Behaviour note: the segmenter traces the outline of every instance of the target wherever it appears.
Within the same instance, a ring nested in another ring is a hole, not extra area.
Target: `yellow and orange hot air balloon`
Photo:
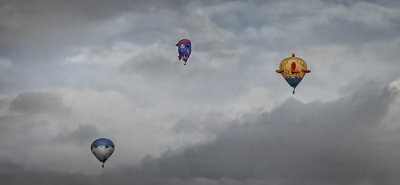
[[[293,89],[293,94],[295,94],[295,89],[300,82],[301,82],[304,77],[306,73],[310,73],[311,71],[307,69],[307,65],[306,62],[302,59],[298,57],[297,58],[293,52],[292,57],[285,58],[285,59],[281,61],[279,68],[280,69],[275,71],[278,73],[281,73],[284,78]]]

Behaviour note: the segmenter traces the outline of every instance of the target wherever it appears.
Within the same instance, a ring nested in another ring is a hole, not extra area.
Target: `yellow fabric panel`
[[[285,79],[290,78],[296,78],[294,77],[302,78],[304,77],[306,73],[304,72],[303,71],[303,70],[307,70],[307,66],[306,62],[302,59],[298,57],[289,57],[282,60],[279,67],[282,72],[283,70],[282,75]],[[296,71],[293,72],[292,69],[292,63],[295,62],[296,66]],[[297,71],[298,73],[295,72]]]

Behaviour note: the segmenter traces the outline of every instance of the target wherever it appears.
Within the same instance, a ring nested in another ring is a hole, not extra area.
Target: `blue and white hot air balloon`
[[[99,161],[103,163],[102,166],[104,169],[104,164],[109,157],[111,156],[114,151],[115,147],[113,142],[111,140],[104,138],[98,138],[100,139],[96,139],[91,145],[91,150],[93,154]]]

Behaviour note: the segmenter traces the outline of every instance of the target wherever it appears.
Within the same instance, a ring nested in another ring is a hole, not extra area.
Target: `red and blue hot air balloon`
[[[186,63],[190,56],[191,52],[191,41],[187,39],[181,39],[176,45],[178,48],[178,55],[179,53],[178,59],[181,60],[181,58],[184,62],[184,65],[186,65]]]

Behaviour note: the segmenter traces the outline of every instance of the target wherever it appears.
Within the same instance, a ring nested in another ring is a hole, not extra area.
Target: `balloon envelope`
[[[103,163],[111,156],[114,151],[115,147],[114,143],[110,140],[105,138],[98,138],[100,139],[96,139],[91,145],[91,150],[93,154],[99,161]]]
[[[178,55],[179,53],[178,59],[180,60],[182,59],[185,63],[186,65],[186,61],[189,59],[191,52],[191,41],[187,39],[183,39],[179,41],[176,45],[178,48]]]
[[[285,58],[285,59],[281,61],[279,68],[280,69],[276,71],[282,74],[283,77],[291,87],[296,88],[300,82],[301,82],[304,77],[306,73],[310,73],[311,71],[307,69],[307,65],[305,61],[302,59],[292,54],[292,57]]]

